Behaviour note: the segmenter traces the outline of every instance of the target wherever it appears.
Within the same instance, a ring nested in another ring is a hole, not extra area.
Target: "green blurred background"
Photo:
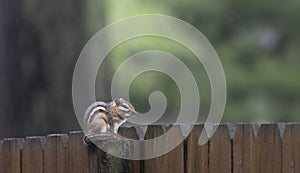
[[[83,47],[92,36],[105,26],[121,19],[134,15],[155,13],[173,16],[190,23],[203,33],[211,43],[220,57],[226,75],[228,96],[226,108],[222,122],[275,122],[279,121],[288,122],[300,120],[300,21],[300,2],[296,0],[281,1],[277,0],[253,1],[243,1],[231,0],[225,1],[209,0],[167,0],[163,1],[153,0],[124,0],[120,1],[112,0],[92,1],[68,0],[20,1],[0,0],[0,137],[6,137],[30,135],[44,135],[48,133],[66,133],[72,130],[80,130],[73,108],[71,90],[73,71],[78,57]],[[205,117],[209,111],[210,101],[210,87],[208,78],[204,69],[191,52],[183,46],[173,41],[162,38],[148,36],[129,40],[118,46],[110,53],[98,74],[96,87],[97,99],[110,102],[110,81],[117,67],[129,56],[141,51],[153,49],[169,52],[181,59],[189,68],[196,78],[201,98],[201,116]],[[143,112],[149,110],[148,95],[158,89],[165,93],[168,100],[168,105],[163,119],[167,121],[169,117],[173,117],[178,113],[180,101],[179,91],[175,83],[168,76],[155,72],[147,72],[137,77],[131,85],[130,94],[131,100],[138,111]]]

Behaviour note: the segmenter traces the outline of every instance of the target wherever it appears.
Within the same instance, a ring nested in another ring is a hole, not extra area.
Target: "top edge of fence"
[[[81,131],[70,131],[69,134],[83,134],[85,132]]]
[[[300,122],[261,122],[246,122],[236,123],[227,122],[223,123],[196,123],[192,124],[186,123],[160,123],[148,125],[139,125],[127,124],[127,123],[121,126],[122,127],[131,127],[148,126],[166,126],[183,125],[189,125],[193,126],[198,125],[203,125],[207,124],[215,126],[222,125],[228,125],[232,126],[241,125],[257,125],[259,126],[264,125],[281,124],[300,124]]]
[[[25,144],[27,140],[28,141],[31,141],[38,140],[42,148],[43,149],[44,149],[46,142],[46,137],[44,136],[26,136],[25,139]]]
[[[15,142],[13,141],[17,142],[18,147],[21,149],[23,148],[24,142],[24,138],[4,138],[3,140],[3,144],[2,145],[7,142]]]
[[[137,128],[141,128],[145,127],[147,129],[148,126],[153,127],[158,126],[156,127],[161,127],[166,128],[170,126],[203,126],[208,125],[212,127],[219,126],[226,126],[229,130],[231,139],[233,137],[237,127],[240,126],[246,125],[250,125],[254,131],[255,134],[260,130],[262,126],[265,126],[276,125],[280,132],[281,138],[284,133],[286,126],[296,125],[300,125],[300,122],[266,122],[262,123],[258,122],[252,122],[232,123],[227,122],[229,123],[224,122],[226,123],[195,123],[197,124],[179,123],[173,124],[167,123],[163,123],[151,125],[137,125],[127,124],[121,127],[122,128],[133,128],[131,127]],[[57,137],[62,138],[63,142],[67,141],[69,135],[78,134],[82,135],[84,133],[81,129],[76,131],[71,131],[67,134],[63,133],[61,134],[57,133],[49,134],[45,136],[27,136],[23,138],[18,137],[14,137],[4,138],[0,139],[0,144],[6,141],[17,141],[20,146],[22,146],[24,142],[24,139],[38,139],[42,141],[47,138]]]
[[[24,138],[16,137],[11,137],[7,138],[3,138],[3,141],[24,141]]]
[[[69,138],[68,134],[48,134],[47,137],[47,139],[52,138],[61,138],[59,139],[63,142],[63,146],[64,144],[65,146],[68,140],[68,136]]]
[[[299,125],[300,123],[300,122],[288,122],[284,124],[288,125]]]
[[[66,134],[49,134],[48,133],[47,138],[50,137],[64,137],[69,135]]]
[[[47,137],[43,136],[26,136],[25,139],[36,139],[43,140]]]

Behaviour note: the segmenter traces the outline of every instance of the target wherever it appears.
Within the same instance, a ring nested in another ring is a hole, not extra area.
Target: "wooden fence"
[[[209,142],[203,145],[198,145],[198,140],[200,133],[203,129],[203,125],[194,126],[192,131],[184,142],[170,152],[162,156],[152,159],[136,161],[121,159],[109,155],[97,148],[84,145],[82,141],[83,132],[72,132],[68,134],[56,134],[43,137],[10,138],[4,139],[0,142],[0,173],[39,173],[43,172],[48,173],[63,172],[72,173],[120,172],[191,172],[204,172],[214,173],[239,172],[244,173],[248,172],[271,173],[283,172],[286,173],[294,172],[296,173],[300,172],[300,124],[280,124],[263,124],[260,126],[253,124],[224,124],[220,125],[216,132],[209,141]],[[160,126],[149,126],[144,138],[149,139],[162,134],[165,129]],[[123,128],[120,133],[124,136],[136,139],[138,138],[135,128]]]

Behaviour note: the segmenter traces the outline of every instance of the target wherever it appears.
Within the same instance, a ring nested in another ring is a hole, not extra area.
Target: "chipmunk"
[[[116,99],[109,103],[101,102],[96,102],[90,105],[87,109],[85,113],[84,120],[84,131],[85,135],[84,140],[87,144],[91,142],[87,139],[91,136],[103,133],[110,133],[117,134],[118,132],[119,127],[124,123],[125,123],[127,119],[132,117],[137,114],[134,107],[128,102],[121,98],[120,99]]]

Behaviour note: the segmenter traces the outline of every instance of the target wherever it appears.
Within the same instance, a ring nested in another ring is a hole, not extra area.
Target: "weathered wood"
[[[220,172],[227,173],[231,172],[231,141],[228,129],[226,125],[227,124],[221,124],[216,131],[212,137],[209,142],[209,172],[212,173],[218,173]]]
[[[134,168],[133,167],[133,166],[130,162],[123,159],[124,158],[128,157],[133,151],[134,148],[132,147],[131,142],[127,143],[121,140],[121,136],[119,135],[112,135],[114,134],[108,135],[104,135],[98,134],[100,135],[95,135],[90,138],[94,145],[90,145],[88,148],[89,172],[94,172],[132,172]],[[125,165],[126,163],[130,163],[130,165]]]
[[[277,124],[262,124],[260,128],[257,137],[257,172],[265,172],[280,173],[281,171],[281,139],[279,130]]]
[[[124,159],[122,160],[123,168],[124,168],[123,172],[133,173],[137,173],[141,172],[141,164],[140,166],[141,161],[139,160],[132,160]],[[119,133],[122,136],[131,139],[138,140],[138,136],[134,127],[130,127],[132,128],[120,128]],[[134,149],[130,152],[135,152],[140,153],[140,149],[139,146],[132,146],[132,149]]]
[[[152,159],[145,160],[144,163],[144,170],[146,173],[149,172],[183,172],[184,170],[184,144],[182,143],[177,146],[177,147],[163,155]],[[157,150],[165,150],[170,143],[174,143],[181,138],[182,138],[182,133],[179,126],[171,126],[168,128],[168,132],[170,132],[170,135],[166,137],[164,142],[162,143],[156,143],[158,144],[152,147],[154,147],[154,151]],[[145,138],[146,139],[150,139],[163,135],[163,129],[158,126],[149,126]]]
[[[196,173],[200,172],[203,173],[207,173],[208,171],[208,143],[206,143],[202,145],[198,145],[198,140],[202,131],[203,129],[204,131],[204,126],[202,125],[195,125],[187,139],[186,146],[186,151],[187,166],[186,171],[189,173]]]
[[[285,173],[295,173],[300,172],[300,124],[288,124],[285,129],[285,130],[282,141],[282,172]]]
[[[21,171],[21,150],[23,146],[24,140],[25,139],[17,138],[6,138],[8,139],[4,139],[2,145],[0,152],[0,172],[3,173],[20,173]]]
[[[26,137],[23,149],[22,156],[22,172],[25,173],[39,173],[43,172],[43,149],[45,141],[45,137]]]
[[[209,141],[203,145],[198,145],[198,140],[203,129],[203,125],[195,125],[187,139],[173,150],[158,157],[146,160],[128,160],[110,155],[95,146],[88,146],[83,143],[83,132],[71,132],[67,141],[67,135],[48,135],[45,142],[45,137],[27,137],[24,144],[24,139],[12,138],[0,141],[0,173],[11,173],[68,172],[72,173],[133,172],[208,172],[212,173],[219,172],[233,172],[237,173],[252,172],[300,172],[300,124],[293,124],[281,125],[281,132],[280,131],[277,124],[263,124],[259,129],[256,138],[252,124],[239,124],[230,126],[226,124],[221,124]],[[146,151],[162,153],[170,143],[175,143],[182,138],[182,134],[180,126],[170,126],[166,129],[156,125],[157,126],[149,126],[144,140],[160,137],[167,131],[171,133],[160,142],[157,141],[150,145],[144,145],[140,146],[130,142],[126,144],[120,140],[120,136],[100,136],[96,143],[106,150],[110,153],[121,153],[121,155],[128,158],[133,153],[143,155]],[[120,128],[119,135],[129,138],[134,139],[138,138],[135,128]],[[232,133],[229,133],[229,126]],[[283,131],[283,137],[280,136]]]
[[[106,152],[106,151],[111,152],[115,153],[117,153],[115,154],[124,152],[125,153],[128,148],[121,143],[118,138],[114,138],[105,140],[101,141],[98,142],[97,145],[102,147],[99,148],[104,148],[107,150],[105,151],[102,151],[101,152],[101,157],[99,161],[101,162],[100,164],[101,172],[110,172],[108,173],[117,172],[115,173],[123,172],[123,169],[126,169],[123,167],[122,160],[122,159],[109,154]]]
[[[87,151],[87,147],[83,142],[83,132],[70,132],[66,147],[66,172],[71,173],[84,173],[88,172],[88,164]]]
[[[251,124],[238,124],[237,126],[236,124],[236,129],[233,140],[233,172],[236,173],[253,173],[257,172],[256,167],[256,139]]]
[[[52,172],[61,173],[65,173],[66,162],[65,149],[65,144],[67,137],[67,135],[63,134],[50,134],[52,135],[48,135],[46,141],[44,157],[44,172],[47,173],[54,173]]]
[[[100,173],[104,172],[103,170],[107,161],[104,159],[102,159],[102,158],[105,153],[95,146],[93,145],[89,145],[87,149],[88,153],[88,172],[91,173]]]

